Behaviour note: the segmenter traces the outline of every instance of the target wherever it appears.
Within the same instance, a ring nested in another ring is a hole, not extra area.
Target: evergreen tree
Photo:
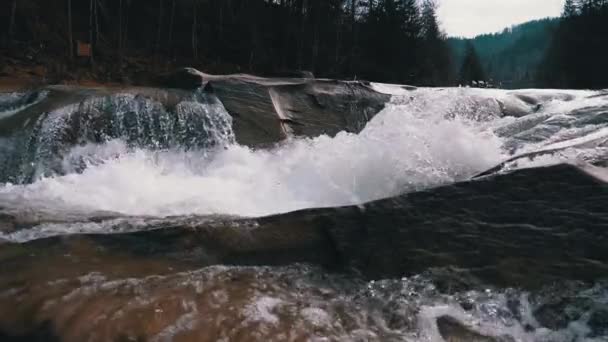
[[[421,15],[421,31],[422,47],[419,52],[420,56],[420,83],[424,85],[432,86],[449,84],[452,80],[451,53],[444,34],[440,31],[436,13],[437,6],[435,0],[424,0],[422,4]]]
[[[68,64],[69,60],[71,41],[91,42],[98,70],[107,70],[121,78],[128,68],[134,69],[165,68],[189,65],[211,72],[224,73],[241,71],[262,74],[278,74],[284,71],[311,70],[319,76],[343,78],[363,78],[376,81],[430,85],[447,85],[450,80],[450,52],[437,21],[435,3],[429,0],[359,0],[98,0],[81,1],[60,0],[8,0],[0,13],[0,23],[5,23],[0,35],[4,48],[0,53],[0,60],[5,56],[19,58],[18,49],[11,53],[7,43],[12,36],[16,44],[31,45],[30,49],[38,51],[43,43],[46,60]],[[16,16],[13,9],[18,3]]]
[[[578,8],[576,0],[566,0],[562,13],[562,17],[565,18],[570,18],[576,16],[578,13]]]
[[[539,76],[544,86],[551,87],[578,88],[604,88],[608,86],[608,39],[608,1],[602,0],[580,0],[576,1],[567,1],[564,6],[562,20],[553,37],[552,44],[539,68]]]
[[[473,82],[486,81],[486,77],[479,59],[478,55],[474,46],[470,41],[467,45],[466,53],[460,72],[460,84],[465,85],[473,85]]]

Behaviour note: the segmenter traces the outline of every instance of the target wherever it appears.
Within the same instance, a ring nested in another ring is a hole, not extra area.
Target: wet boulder
[[[443,339],[447,342],[514,342],[513,338],[505,336],[494,337],[492,336],[487,336],[477,332],[466,326],[451,316],[442,316],[437,319],[437,327]]]
[[[378,92],[369,83],[358,81],[346,81],[323,79],[316,79],[310,71],[294,71],[279,73],[274,79],[244,74],[224,75],[216,75],[206,74],[193,68],[184,68],[169,74],[160,76],[156,86],[185,89],[194,89],[204,86],[205,90],[216,95],[233,118],[234,128],[237,140],[240,144],[256,147],[264,147],[294,136],[316,137],[323,134],[333,136],[342,131],[358,133],[372,117],[382,110],[390,99],[390,95]]]
[[[419,274],[431,268],[450,267],[461,269],[468,280],[455,282],[449,277],[440,277],[439,287],[447,291],[483,283],[532,289],[548,282],[556,282],[564,278],[589,281],[606,274],[608,257],[605,252],[607,237],[603,234],[608,220],[604,207],[597,204],[608,196],[608,186],[575,167],[564,165],[541,169],[530,169],[410,194],[352,207],[312,209],[274,216],[252,219],[219,218],[211,221],[204,218],[168,219],[150,223],[150,230],[120,235],[94,235],[54,238],[41,242],[28,243],[28,254],[39,254],[39,248],[50,251],[54,245],[63,256],[67,246],[79,245],[76,240],[103,246],[90,260],[102,259],[120,251],[147,258],[156,257],[177,262],[194,261],[200,267],[218,264],[245,265],[285,265],[295,263],[312,263],[335,269],[356,270],[368,279],[383,279]],[[540,324],[553,321],[564,304],[557,302],[537,311]],[[557,211],[567,213],[573,207],[586,214],[574,217],[549,215]],[[111,231],[128,227],[128,221],[106,228]],[[69,253],[74,257],[79,252],[75,250]]]
[[[507,99],[497,100],[500,107],[501,112],[503,116],[520,117],[533,113],[535,108],[538,108],[537,105],[531,105],[519,99],[515,98],[509,98]]]
[[[217,96],[233,119],[233,126],[237,140],[240,144],[256,147],[262,147],[276,143],[290,137],[314,137],[322,135],[334,136],[341,131],[357,133],[363,129],[369,120],[382,110],[390,99],[390,95],[379,93],[363,82],[355,82],[332,80],[298,79],[283,79],[263,78],[247,75],[209,76],[208,88]]]
[[[276,77],[298,78],[307,79],[314,79],[315,77],[313,73],[313,72],[305,70],[279,70],[278,72],[274,72],[269,76]]]
[[[599,337],[604,336],[608,334],[608,308],[600,308],[592,314],[589,320],[588,324],[591,329],[591,337]]]
[[[201,87],[204,83],[205,79],[203,73],[193,68],[181,68],[171,73],[159,76],[156,81],[156,86],[171,88],[186,89],[195,89]]]
[[[589,303],[585,302],[577,302],[575,298],[563,298],[563,299],[546,303],[542,305],[534,311],[534,316],[541,325],[552,330],[558,330],[566,328],[570,322],[578,320],[588,308]]]

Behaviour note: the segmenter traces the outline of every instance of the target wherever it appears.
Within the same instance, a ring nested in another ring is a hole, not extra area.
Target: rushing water
[[[258,217],[290,212],[301,209],[353,205],[465,181],[509,159],[496,173],[568,162],[603,174],[608,155],[608,97],[592,91],[533,90],[514,92],[458,88],[405,91],[390,85],[373,85],[377,90],[393,94],[392,101],[357,134],[343,132],[334,137],[294,138],[267,149],[254,149],[236,144],[231,119],[222,104],[198,92],[170,109],[151,99],[125,94],[94,98],[40,115],[26,130],[6,138],[2,149],[5,184],[0,187],[0,211],[11,217],[27,217],[27,225],[0,232],[2,239],[22,244],[51,236],[89,233],[106,234],[150,229],[149,220],[194,216]],[[567,280],[561,288],[552,283],[535,290],[496,287],[469,280],[466,271],[438,269],[407,278],[369,282],[353,275],[336,275],[304,264],[285,267],[215,267],[182,271],[154,273],[109,275],[98,266],[58,279],[49,274],[41,278],[49,292],[42,297],[41,317],[58,317],[53,328],[67,340],[105,340],[122,328],[126,338],[137,338],[136,329],[154,340],[189,339],[221,340],[273,339],[419,341],[463,340],[494,341],[604,341],[608,339],[608,289],[601,279],[595,284]],[[27,291],[42,291],[39,284],[4,289],[0,296],[0,313],[6,313],[8,304],[19,306]],[[40,98],[36,97],[19,104],[20,95],[0,96],[0,118],[15,116]],[[505,108],[521,108],[525,116],[504,116]],[[73,316],[80,310],[86,312],[94,322]],[[111,329],[108,320],[123,322]],[[138,330],[144,320],[151,325]]]
[[[324,136],[311,139],[295,139],[270,150],[254,150],[233,144],[229,134],[222,133],[231,127],[228,114],[220,110],[210,111],[220,125],[207,130],[221,142],[213,149],[185,149],[177,144],[161,150],[129,143],[124,139],[110,140],[101,144],[88,144],[72,148],[63,155],[60,170],[63,176],[52,175],[36,178],[33,184],[4,187],[0,197],[21,206],[26,202],[58,206],[57,210],[84,207],[92,211],[109,211],[123,214],[160,216],[198,214],[223,214],[255,216],[287,212],[304,208],[357,204],[402,193],[465,179],[501,161],[502,157],[501,140],[488,128],[458,113],[448,113],[451,104],[458,101],[456,95],[434,108],[424,108],[429,95],[423,93],[420,100],[395,100],[359,134],[342,133],[333,138]],[[41,139],[55,140],[51,133],[69,114],[62,110],[44,119]],[[46,150],[52,142],[38,144]],[[457,115],[454,119],[445,120],[447,114]]]

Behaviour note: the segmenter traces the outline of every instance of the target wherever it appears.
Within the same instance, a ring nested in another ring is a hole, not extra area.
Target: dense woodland
[[[539,68],[539,82],[541,86],[564,88],[608,88],[608,0],[566,0],[560,24],[554,35],[553,39],[544,59]]]
[[[13,47],[13,52],[22,53],[23,42],[27,42],[32,54],[40,53],[68,61],[74,56],[73,41],[92,42],[94,54],[92,61],[99,65],[119,69],[123,65],[115,61],[128,61],[140,56],[154,62],[156,66],[194,65],[204,70],[219,72],[252,72],[262,74],[271,74],[297,70],[307,70],[322,76],[371,79],[384,81],[436,85],[452,82],[450,54],[436,18],[436,4],[430,0],[285,0],[11,0],[3,2],[0,21],[7,24],[8,31],[4,36],[4,46]]]
[[[499,87],[521,87],[536,86],[598,88],[608,87],[607,63],[608,57],[608,0],[568,0],[562,18],[536,21],[513,27],[499,33],[483,35],[472,39],[448,39],[441,30],[436,15],[437,3],[433,0],[43,0],[4,0],[0,12],[0,62],[15,61],[44,65],[49,74],[49,81],[76,78],[74,70],[86,70],[100,81],[114,80],[128,82],[131,74],[151,74],[182,66],[193,66],[212,73],[248,72],[265,75],[290,75],[306,69],[318,76],[425,85],[470,85],[482,80]],[[93,52],[90,58],[76,56],[77,42],[91,43]]]

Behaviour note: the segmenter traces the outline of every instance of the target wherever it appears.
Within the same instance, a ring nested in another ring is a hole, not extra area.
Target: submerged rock
[[[437,319],[437,323],[438,329],[445,342],[516,342],[512,337],[496,337],[486,336],[472,330],[464,325],[456,319],[450,316],[442,316]]]
[[[570,322],[579,320],[584,313],[588,311],[588,302],[578,300],[575,298],[562,298],[558,300],[545,303],[538,308],[534,313],[534,315],[539,324],[552,330],[558,330],[566,328]]]
[[[518,117],[522,117],[532,113],[541,108],[535,106],[537,105],[530,105],[524,102],[517,99],[510,99],[508,100],[497,100],[501,111],[503,116]]]
[[[599,337],[608,335],[608,308],[599,308],[598,310],[594,311],[589,320],[588,324],[591,330],[592,330],[591,337]]]

